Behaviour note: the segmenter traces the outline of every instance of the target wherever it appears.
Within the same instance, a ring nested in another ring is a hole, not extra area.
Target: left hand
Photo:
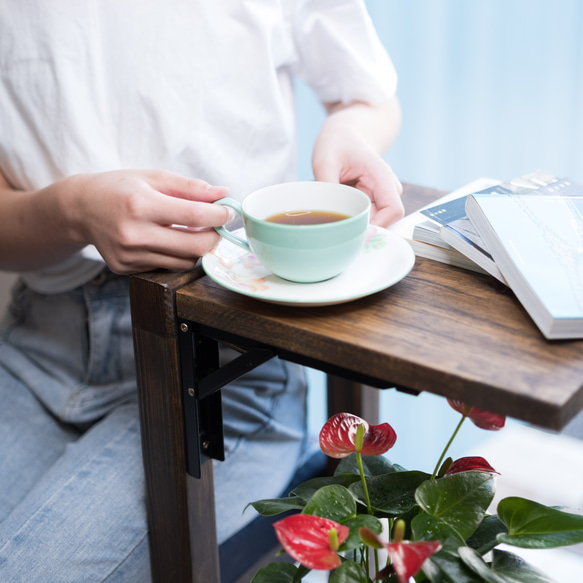
[[[362,118],[363,108],[360,106],[352,111],[345,110],[334,113],[326,120],[315,143],[312,159],[315,180],[345,184],[354,187],[364,192],[371,198],[371,222],[379,226],[386,227],[403,217],[404,209],[401,199],[402,185],[394,173],[362,131],[360,123],[354,123],[357,115]],[[365,109],[364,114],[369,115]]]

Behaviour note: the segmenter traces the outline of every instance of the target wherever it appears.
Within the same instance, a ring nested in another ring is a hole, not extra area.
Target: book
[[[466,198],[466,213],[476,231],[480,236],[511,289],[540,330],[547,339],[583,338],[583,187],[566,178],[533,191],[519,194],[475,193]]]
[[[463,254],[469,259],[484,269],[488,273],[506,285],[508,285],[490,253],[486,250],[485,245],[481,238],[476,232],[469,218],[465,217],[440,227],[439,234],[442,240]]]
[[[443,241],[464,255],[502,283],[507,284],[495,262],[466,216],[465,207],[466,197],[425,209],[424,213],[440,224],[439,235]],[[523,193],[545,185],[557,180],[553,175],[538,170],[504,182],[498,182],[481,190],[482,194],[495,193]]]
[[[390,230],[405,238],[411,245],[417,256],[426,258],[447,264],[481,273],[486,273],[481,267],[441,239],[439,232],[441,224],[425,215],[423,211],[459,199],[463,199],[462,209],[465,203],[465,199],[469,193],[479,191],[500,182],[491,178],[478,178],[470,183],[440,198],[436,201],[415,212],[408,215],[390,227]]]

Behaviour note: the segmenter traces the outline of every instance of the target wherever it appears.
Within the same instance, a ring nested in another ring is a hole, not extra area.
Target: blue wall
[[[583,2],[578,0],[366,0],[382,41],[391,55],[399,74],[399,94],[403,109],[403,129],[395,145],[386,158],[402,181],[452,190],[480,176],[507,179],[537,169],[583,181]],[[391,422],[399,437],[390,457],[406,466],[430,470],[459,418],[440,397],[424,394],[417,398],[386,391],[381,397],[381,420]],[[302,179],[311,179],[310,155],[312,143],[323,116],[322,109],[305,87],[298,85],[299,108],[299,172]],[[479,456],[479,443],[489,435],[467,422],[451,454],[456,457],[476,448]],[[312,422],[317,428],[323,415],[322,391],[314,391]]]

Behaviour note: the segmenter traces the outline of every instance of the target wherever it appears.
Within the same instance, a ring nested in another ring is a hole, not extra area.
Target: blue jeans
[[[127,279],[105,271],[91,282],[66,294],[41,295],[18,283],[13,293],[13,301],[1,327],[0,346],[0,579],[1,583],[71,582],[146,583],[150,577],[142,459],[127,284]],[[274,359],[223,390],[226,462],[214,462],[218,537],[222,542],[254,517],[253,511],[242,512],[248,501],[280,495],[301,459],[305,444],[305,383],[301,367]]]

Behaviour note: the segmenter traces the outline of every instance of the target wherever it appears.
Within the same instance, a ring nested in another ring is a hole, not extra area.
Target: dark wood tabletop
[[[416,391],[425,391],[461,400],[472,405],[552,429],[561,429],[583,406],[583,341],[546,341],[511,291],[490,277],[418,257],[411,273],[393,287],[353,302],[325,307],[289,307],[266,303],[225,289],[205,276],[177,290],[176,301],[178,316],[264,343],[284,351],[310,358],[369,377],[379,386],[397,386]],[[406,185],[403,197],[409,211],[438,196],[440,191]]]

